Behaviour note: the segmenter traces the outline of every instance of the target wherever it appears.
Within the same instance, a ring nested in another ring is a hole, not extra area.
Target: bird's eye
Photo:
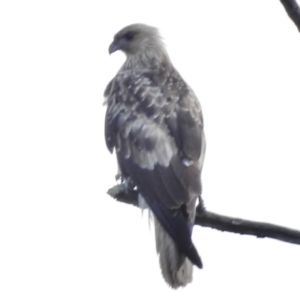
[[[134,37],[135,34],[132,32],[127,33],[125,36],[124,36],[126,40],[131,41]]]

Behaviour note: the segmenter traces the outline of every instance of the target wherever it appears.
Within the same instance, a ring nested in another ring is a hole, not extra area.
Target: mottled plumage
[[[200,176],[203,163],[205,148],[205,141],[201,108],[195,95],[173,66],[169,58],[156,28],[141,24],[135,24],[126,27],[116,34],[113,42],[108,49],[110,53],[121,49],[127,56],[125,63],[117,74],[108,85],[105,91],[107,106],[105,125],[105,135],[107,146],[112,153],[115,148],[122,179],[138,189],[141,199],[146,202],[155,217],[156,248],[160,258],[160,263],[163,275],[168,284],[174,288],[184,286],[192,280],[192,266],[191,262],[201,268],[202,262],[191,240],[192,228],[195,216],[196,201],[201,194],[201,181]]]

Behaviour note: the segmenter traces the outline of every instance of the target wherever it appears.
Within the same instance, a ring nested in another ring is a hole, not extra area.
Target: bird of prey
[[[183,287],[192,281],[193,264],[202,269],[201,260],[191,238],[193,225],[195,218],[197,202],[201,195],[201,172],[203,164],[205,149],[205,140],[201,107],[194,93],[173,66],[157,29],[143,24],[134,24],[126,27],[115,34],[113,41],[109,47],[110,54],[118,50],[123,51],[126,55],[126,60],[120,70],[107,86],[104,94],[107,105],[105,124],[105,137],[107,146],[110,152],[115,151],[122,180],[128,189],[135,189],[139,194],[139,202],[141,206],[146,205],[154,216],[154,222],[156,242],[156,248],[159,258],[162,274],[166,282],[173,288]]]

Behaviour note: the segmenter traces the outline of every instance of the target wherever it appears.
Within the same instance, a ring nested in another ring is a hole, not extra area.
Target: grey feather
[[[124,28],[118,32],[109,48],[110,53],[121,49],[126,55],[126,60],[118,74],[111,80],[105,91],[107,109],[105,123],[105,137],[107,146],[110,151],[116,150],[119,167],[123,180],[130,182],[136,187],[140,194],[139,201],[142,208],[149,207],[154,216],[156,246],[163,277],[172,288],[177,288],[185,285],[192,281],[193,264],[202,267],[201,260],[191,240],[191,229],[195,216],[197,198],[201,196],[201,173],[205,151],[205,140],[201,107],[195,94],[173,66],[170,60],[156,28],[141,24],[134,24]]]
[[[189,259],[180,253],[176,245],[173,240],[164,229],[154,216],[155,235],[156,241],[156,249],[159,256],[159,261],[161,269],[162,274],[166,282],[173,288],[177,289],[177,288],[185,286],[192,281],[193,270],[193,266]]]

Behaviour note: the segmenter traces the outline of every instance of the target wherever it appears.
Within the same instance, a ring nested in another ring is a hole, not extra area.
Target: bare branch
[[[297,27],[300,33],[300,8],[296,0],[280,0],[286,11],[291,20],[292,20]]]
[[[259,238],[270,238],[286,242],[300,245],[300,231],[295,230],[269,223],[257,222],[224,216],[209,211],[205,211],[196,215],[196,224],[204,227],[208,227],[222,231],[224,231],[241,234],[251,235],[255,236]]]
[[[255,236],[259,238],[270,238],[286,242],[300,245],[300,231],[272,224],[252,221],[229,217],[210,212],[205,209],[202,200],[201,200],[197,208],[195,224],[200,226],[213,228],[222,231]],[[124,184],[119,184],[108,190],[108,194],[118,201],[128,204],[131,204],[138,207],[138,192],[135,190],[128,190]]]

